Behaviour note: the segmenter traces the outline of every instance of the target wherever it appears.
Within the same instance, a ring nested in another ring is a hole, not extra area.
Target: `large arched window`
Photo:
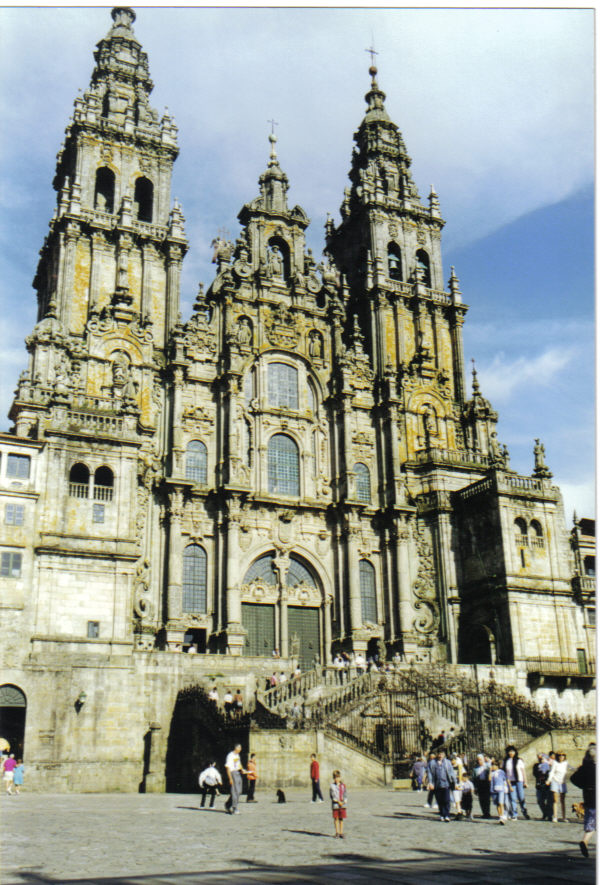
[[[371,503],[371,490],[370,475],[368,467],[362,463],[357,463],[354,467],[355,480],[356,486],[356,500],[363,503]]]
[[[288,587],[294,587],[300,584],[304,584],[313,587],[317,586],[315,578],[311,571],[302,562],[291,556],[286,578],[286,583]]]
[[[390,242],[388,246],[388,275],[391,280],[402,281],[402,268],[400,248],[396,242]]]
[[[536,520],[531,520],[529,528],[529,540],[532,547],[544,548],[544,536],[541,524]]]
[[[372,564],[366,560],[360,560],[359,565],[360,590],[361,602],[362,621],[377,624],[376,586],[375,575],[375,570]]]
[[[523,546],[528,546],[528,542],[527,525],[523,518],[517,517],[514,522],[515,539],[517,544]]]
[[[416,252],[416,266],[420,273],[423,284],[427,287],[431,287],[430,259],[428,254],[425,250],[421,249]]]
[[[268,450],[268,492],[273,493],[294,496],[300,496],[299,454],[297,445],[290,437],[284,434],[276,434],[269,439]]]
[[[259,558],[251,565],[246,574],[244,580],[243,584],[249,584],[254,580],[259,580],[267,584],[272,586],[276,584],[276,574],[273,565],[274,557],[271,552]]]
[[[186,451],[185,470],[186,478],[203,485],[207,484],[207,448],[201,441],[193,440],[188,443]]]
[[[284,363],[274,362],[268,364],[268,397],[269,405],[278,408],[298,409],[298,372],[294,367]]]
[[[182,603],[182,613],[205,613],[207,609],[207,557],[204,549],[197,545],[189,545],[184,549],[183,558]]]
[[[154,189],[153,184],[149,179],[142,177],[135,180],[134,201],[136,218],[140,221],[144,222],[151,223],[153,219],[153,193]]]
[[[71,466],[69,474],[69,495],[73,497],[82,498],[88,498],[89,492],[89,484],[90,472],[88,467],[82,463],[77,463]]]
[[[107,213],[113,213],[114,209],[115,176],[112,170],[107,167],[101,167],[96,172],[94,208]]]
[[[114,478],[112,470],[105,466],[101,466],[95,471],[94,480],[94,497],[96,500],[111,501],[113,497],[113,492]]]

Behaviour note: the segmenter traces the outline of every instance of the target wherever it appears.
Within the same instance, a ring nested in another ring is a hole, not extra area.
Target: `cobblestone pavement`
[[[516,885],[594,883],[596,844],[591,844],[591,859],[582,858],[577,845],[583,829],[576,821],[554,825],[536,820],[509,822],[502,828],[496,821],[455,821],[445,824],[423,806],[425,794],[385,789],[354,789],[350,794],[344,841],[334,839],[329,803],[311,804],[308,790],[287,789],[287,804],[277,805],[274,791],[257,789],[257,804],[242,803],[238,817],[223,813],[224,797],[217,798],[215,810],[200,810],[198,795],[68,795],[22,794],[17,797],[0,796],[2,823],[2,885],[42,885],[70,883],[81,885],[227,885],[256,885],[260,883],[402,883],[408,885],[463,885],[469,883],[512,883]]]

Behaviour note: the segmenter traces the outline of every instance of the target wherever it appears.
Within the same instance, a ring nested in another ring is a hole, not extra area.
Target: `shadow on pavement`
[[[182,873],[109,877],[99,876],[71,879],[49,877],[26,871],[10,874],[2,880],[4,885],[155,885],[235,885],[293,883],[320,885],[325,882],[352,882],[356,885],[371,885],[378,882],[401,885],[479,885],[484,881],[489,885],[541,885],[592,885],[595,881],[595,864],[593,856],[588,860],[580,857],[577,844],[570,844],[565,851],[554,852],[504,853],[492,850],[486,857],[486,869],[482,870],[482,864],[474,863],[477,852],[472,849],[460,856],[431,848],[422,851],[416,857],[389,860],[348,852],[331,855],[335,859],[325,863],[316,862],[292,866],[277,866],[266,863],[250,863],[245,859],[232,858],[232,863],[240,863],[241,868],[216,871],[197,870]],[[291,830],[295,832],[324,836],[310,831]]]

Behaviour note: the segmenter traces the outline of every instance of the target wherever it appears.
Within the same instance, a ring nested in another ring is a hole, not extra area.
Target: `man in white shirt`
[[[220,774],[216,767],[215,762],[212,762],[207,768],[202,771],[199,777],[199,785],[202,790],[201,808],[204,808],[206,796],[208,792],[211,796],[209,808],[214,808],[215,798],[217,790],[217,786],[222,784],[222,779]]]
[[[247,772],[242,768],[240,757],[241,745],[238,743],[230,753],[226,756],[225,766],[230,787],[230,796],[227,801],[225,806],[226,810],[229,814],[239,814],[238,803],[239,797],[242,792],[242,774]]]

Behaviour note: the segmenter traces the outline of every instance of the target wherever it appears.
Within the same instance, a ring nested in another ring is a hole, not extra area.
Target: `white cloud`
[[[570,363],[576,355],[576,349],[550,348],[533,357],[521,356],[509,360],[503,352],[496,354],[491,363],[478,369],[478,375],[481,388],[485,396],[495,403],[507,401],[518,389],[521,395],[537,387],[548,387]]]
[[[553,483],[559,485],[563,498],[566,523],[571,527],[574,510],[580,518],[585,517],[594,518],[596,510],[595,489],[594,478],[590,481],[577,483],[565,481],[559,476],[553,477]]]

